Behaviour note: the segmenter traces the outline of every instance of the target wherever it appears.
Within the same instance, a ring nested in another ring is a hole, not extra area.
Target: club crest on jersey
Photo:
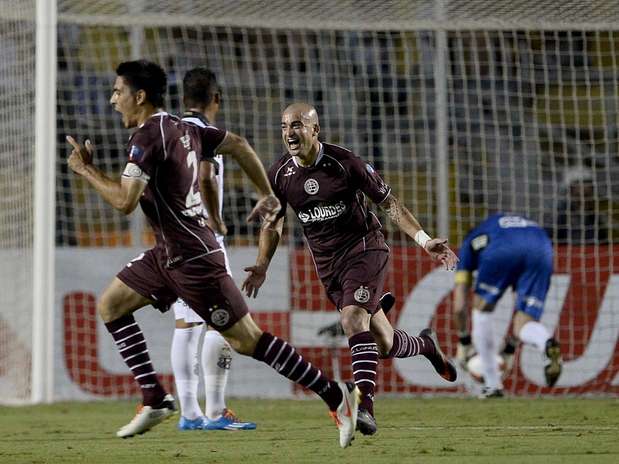
[[[316,194],[319,190],[319,186],[318,182],[314,179],[310,178],[305,181],[304,185],[304,189],[307,194],[312,195]]]
[[[360,286],[354,293],[354,299],[359,303],[366,303],[369,301],[370,297],[370,293],[369,289],[365,286]]]
[[[136,162],[140,160],[142,158],[144,151],[142,148],[136,145],[132,145],[132,146],[129,153],[129,159],[132,161]]]
[[[230,318],[229,312],[224,309],[214,306],[213,308],[209,308],[211,322],[213,326],[221,327],[225,326],[228,322]]]

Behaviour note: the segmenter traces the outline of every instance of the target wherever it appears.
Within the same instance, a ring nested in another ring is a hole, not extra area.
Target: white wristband
[[[424,249],[426,244],[431,238],[424,230],[420,230],[415,234],[414,239],[417,244]]]

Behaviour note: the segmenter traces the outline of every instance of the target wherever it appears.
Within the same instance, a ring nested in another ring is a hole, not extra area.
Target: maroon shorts
[[[153,306],[165,313],[179,296],[208,324],[219,331],[224,331],[231,327],[249,311],[239,290],[226,270],[224,253],[217,252],[187,261],[173,268],[168,268],[164,265],[165,260],[158,256],[157,250],[150,249],[132,261],[116,276],[124,283],[138,293],[153,302]]]
[[[352,256],[346,260],[340,271],[336,273],[335,277],[325,286],[328,297],[336,306],[340,310],[347,306],[353,305],[363,307],[368,313],[373,314],[378,310],[379,300],[382,294],[388,267],[389,254],[388,250],[371,249]]]

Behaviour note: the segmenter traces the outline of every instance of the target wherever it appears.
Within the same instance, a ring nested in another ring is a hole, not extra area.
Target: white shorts
[[[205,321],[186,304],[183,300],[179,298],[173,303],[172,307],[176,320],[182,319],[187,323],[204,323]],[[224,244],[224,240],[223,236],[216,235],[217,240],[221,247],[224,255],[226,267],[228,274],[232,276],[229,261]]]

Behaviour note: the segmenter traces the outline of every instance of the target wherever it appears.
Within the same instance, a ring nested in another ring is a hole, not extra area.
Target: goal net
[[[279,128],[281,110],[293,101],[308,101],[319,110],[322,140],[345,146],[372,163],[431,234],[447,236],[455,249],[469,229],[492,212],[511,211],[529,216],[548,229],[555,248],[555,273],[542,322],[560,339],[566,368],[555,389],[544,388],[542,356],[527,347],[521,347],[504,383],[511,394],[618,394],[619,277],[614,273],[617,262],[617,194],[619,187],[618,89],[619,17],[609,1],[564,2],[560,8],[553,1],[318,1],[292,7],[284,1],[103,0],[94,1],[58,0],[58,96],[57,215],[55,398],[132,395],[138,391],[95,313],[96,297],[124,264],[153,242],[139,211],[126,218],[107,206],[96,193],[67,169],[64,135],[91,139],[97,148],[96,166],[117,176],[125,163],[124,146],[129,134],[108,103],[116,65],[127,59],[146,58],[160,63],[169,74],[168,111],[181,112],[182,74],[194,66],[205,66],[216,72],[224,99],[215,124],[247,137],[268,166],[283,153]],[[311,362],[338,377],[351,378],[347,340],[320,331],[338,319],[321,286],[293,215],[288,217],[283,241],[262,294],[249,305],[262,327],[291,340]],[[14,109],[0,117],[2,200],[2,251],[8,255],[30,249],[30,193],[32,133],[23,122],[32,112],[32,88],[33,24],[0,16],[0,37],[15,42],[12,61],[1,60],[0,81],[12,85],[2,95]],[[441,270],[378,211],[392,251],[387,287],[398,299],[389,317],[394,326],[415,333],[428,326],[434,327],[450,356],[454,356],[458,336],[451,321],[453,274]],[[28,326],[28,265],[3,268],[2,285],[10,299],[0,308],[0,388],[4,397],[28,398],[28,378],[4,383],[13,371],[25,372],[30,348]],[[254,202],[253,190],[232,161],[226,162],[224,216],[229,232],[227,243],[237,283],[243,280],[242,268],[256,259],[257,229],[244,221]],[[461,394],[477,387],[463,374],[455,387],[438,378],[424,358],[381,362],[377,386],[381,393]],[[278,396],[303,394],[252,361],[236,357],[231,369],[230,395]],[[172,317],[144,309],[138,313],[157,369],[170,382],[169,348],[173,329]],[[502,341],[510,323],[513,297],[507,293],[496,310],[496,337]]]

